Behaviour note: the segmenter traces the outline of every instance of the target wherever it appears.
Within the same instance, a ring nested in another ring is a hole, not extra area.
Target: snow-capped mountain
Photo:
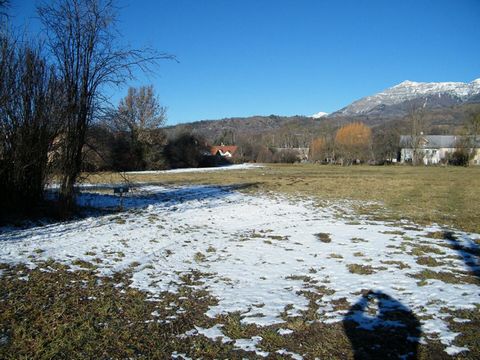
[[[324,112],[320,112],[316,113],[310,116],[311,118],[315,118],[316,119],[324,117],[328,115],[328,113]]]
[[[480,78],[469,83],[457,82],[437,82],[428,83],[408,81],[408,80],[374,95],[362,98],[334,113],[330,116],[372,115],[398,115],[407,112],[412,103],[425,108],[434,108],[447,107],[468,102],[480,102]]]

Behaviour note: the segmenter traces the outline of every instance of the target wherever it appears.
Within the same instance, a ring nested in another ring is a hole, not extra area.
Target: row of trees
[[[82,169],[87,136],[91,125],[107,115],[104,91],[106,86],[119,85],[132,78],[136,68],[147,72],[159,59],[172,58],[169,54],[158,53],[150,49],[130,49],[120,45],[120,36],[115,27],[116,14],[114,0],[53,0],[41,2],[37,9],[46,37],[45,41],[40,43],[15,36],[3,21],[0,36],[0,198],[2,211],[27,210],[42,200],[46,179],[54,167],[60,180],[59,207],[61,216],[69,216],[75,208],[74,185]],[[141,130],[131,128],[134,138],[131,142],[134,149],[139,152],[145,151],[134,139],[139,139],[142,144],[149,141]],[[122,125],[128,126],[130,103],[121,103],[117,112]],[[162,108],[156,108],[162,115]]]
[[[237,161],[252,162],[288,163],[297,162],[301,156],[300,150],[309,149],[309,160],[315,162],[337,162],[345,164],[351,164],[357,160],[363,162],[372,161],[379,163],[396,159],[399,151],[399,134],[394,128],[384,126],[375,128],[374,131],[362,123],[357,122],[346,125],[338,129],[326,125],[317,136],[311,137],[307,142],[307,135],[297,131],[291,134],[291,138],[296,140],[288,143],[281,142],[279,147],[275,146],[273,140],[278,144],[277,139],[285,140],[283,127],[280,132],[276,131],[269,133],[247,135],[235,134],[230,130],[227,137],[222,135],[221,139],[236,139],[236,141],[226,141],[231,145],[238,145]]]
[[[378,163],[390,162],[397,158],[400,152],[400,133],[398,129],[388,125],[378,126],[373,130],[363,124],[358,122],[345,125],[335,131],[325,131],[323,135],[316,138],[310,143],[310,160],[318,162],[336,162],[344,164],[350,164],[356,161]],[[473,106],[467,113],[463,128],[457,131],[459,139],[455,145],[456,150],[447,156],[446,162],[453,165],[467,165],[476,156],[480,141],[480,107]],[[425,134],[429,133],[430,126],[427,121],[422,107],[412,104],[411,110],[406,119],[405,125],[402,130],[402,134],[409,134],[409,143],[401,145],[412,149],[412,165],[423,164],[425,154],[422,142]]]

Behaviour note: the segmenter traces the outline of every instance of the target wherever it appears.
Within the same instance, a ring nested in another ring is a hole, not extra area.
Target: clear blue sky
[[[227,117],[277,114],[281,115],[310,114],[320,111],[332,112],[361,97],[375,93],[405,80],[420,81],[470,81],[480,77],[480,0],[352,0],[348,1],[292,0],[120,0],[119,28],[125,37],[125,42],[135,47],[148,46],[176,55],[180,62],[161,62],[156,76],[140,76],[131,85],[153,84],[168,110],[169,124]],[[18,24],[28,22],[35,30],[34,9],[35,0],[12,0],[12,14]],[[110,94],[115,102],[126,94],[126,89],[117,89]]]

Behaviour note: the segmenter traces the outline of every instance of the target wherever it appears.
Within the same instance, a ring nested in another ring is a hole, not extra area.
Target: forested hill
[[[187,132],[197,134],[212,142],[234,143],[243,138],[270,137],[275,145],[282,146],[279,140],[287,145],[289,137],[307,141],[320,133],[334,131],[344,124],[356,121],[360,121],[371,127],[375,132],[375,128],[390,128],[400,132],[408,131],[409,115],[399,115],[374,114],[342,115],[338,114],[334,116],[324,117],[317,119],[305,116],[281,116],[273,115],[267,116],[235,117],[218,120],[207,120],[170,126],[165,129],[168,137],[174,137],[180,133]],[[436,109],[424,109],[421,115],[425,124],[426,131],[433,134],[446,134],[459,132],[471,112],[480,110],[476,104],[464,104],[455,106]]]
[[[202,136],[212,141],[227,136],[252,136],[267,133],[273,133],[280,129],[287,127],[288,128],[311,129],[317,127],[320,120],[304,116],[284,116],[271,115],[267,116],[235,117],[218,120],[206,120],[195,122],[182,124],[166,127],[165,131],[169,137],[173,137],[182,132],[191,132]],[[229,143],[233,139],[224,139]]]

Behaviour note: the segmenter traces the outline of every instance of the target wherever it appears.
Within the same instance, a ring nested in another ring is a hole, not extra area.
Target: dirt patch
[[[347,267],[350,273],[362,275],[370,275],[375,273],[380,270],[385,270],[388,268],[382,267],[378,267],[376,268],[369,265],[355,264],[348,264]]]
[[[316,238],[322,242],[326,243],[330,243],[331,242],[331,238],[329,233],[318,233],[314,235],[316,236]]]

